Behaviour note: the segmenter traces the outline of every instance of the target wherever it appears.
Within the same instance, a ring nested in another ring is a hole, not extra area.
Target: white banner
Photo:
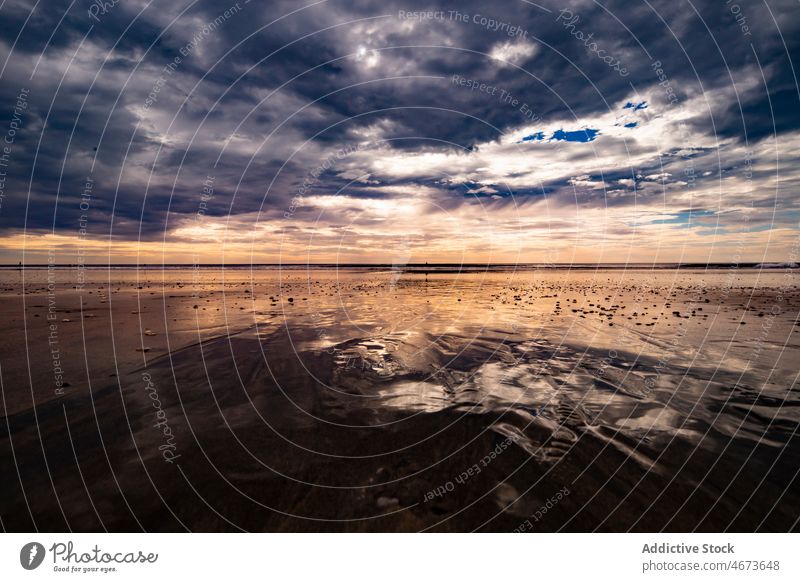
[[[400,581],[417,580],[508,580],[556,577],[562,580],[744,580],[799,580],[797,538],[789,534],[488,534],[478,535],[456,534],[67,534],[5,534],[0,537],[0,574],[3,580],[164,580],[191,575],[199,579],[250,580]]]

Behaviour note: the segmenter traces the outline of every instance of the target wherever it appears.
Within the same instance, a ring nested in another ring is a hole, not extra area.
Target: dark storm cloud
[[[605,114],[635,93],[655,90],[654,112],[670,109],[668,87],[680,107],[693,96],[727,90],[725,102],[710,102],[688,120],[694,131],[749,143],[799,128],[797,81],[790,57],[797,54],[799,23],[794,2],[780,1],[740,6],[716,0],[701,2],[542,2],[543,9],[522,1],[482,2],[329,1],[305,8],[293,1],[265,3],[223,0],[173,3],[123,0],[92,19],[88,0],[71,4],[65,0],[38,5],[27,24],[30,3],[7,3],[1,11],[3,72],[0,95],[5,120],[21,87],[30,88],[30,106],[13,149],[0,225],[5,229],[74,229],[81,211],[76,203],[87,174],[98,182],[91,212],[97,233],[113,231],[124,237],[159,237],[176,216],[195,214],[203,177],[214,173],[217,185],[209,216],[263,212],[280,215],[291,203],[306,176],[326,155],[363,140],[376,138],[396,153],[465,152],[531,123],[518,108],[502,101],[499,91],[528,104],[541,121],[584,120]],[[351,190],[373,198],[393,197],[385,187],[415,184],[429,186],[442,176],[420,176],[403,180],[374,175],[375,184],[353,184]],[[345,159],[309,192],[331,196],[350,180],[339,175],[351,163]],[[516,188],[516,196],[537,196],[570,186],[568,176]],[[465,187],[437,188],[447,208],[461,203]],[[495,94],[453,83],[454,75],[496,88]],[[632,177],[632,168],[615,168],[601,177],[608,182]],[[437,10],[443,17],[414,20],[399,15],[420,10]],[[575,161],[592,158],[594,150],[570,150]],[[617,71],[599,56],[598,49],[618,63]],[[168,74],[163,68],[178,57],[181,62]],[[163,79],[152,105],[144,104]],[[665,153],[686,145],[664,144]],[[656,165],[635,171],[658,173]]]

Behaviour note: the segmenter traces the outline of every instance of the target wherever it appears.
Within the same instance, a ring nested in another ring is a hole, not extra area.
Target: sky
[[[0,12],[0,263],[374,263],[771,262],[800,261],[800,5],[794,0],[668,0],[441,2],[338,0],[286,1],[232,0],[4,0]]]

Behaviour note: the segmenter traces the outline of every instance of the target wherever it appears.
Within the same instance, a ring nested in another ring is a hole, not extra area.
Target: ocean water
[[[716,269],[455,269],[413,268],[216,269],[29,269],[3,272],[0,306],[9,325],[3,342],[4,448],[12,477],[2,487],[2,514],[6,528],[147,530],[372,531],[661,531],[784,531],[797,529],[800,461],[797,375],[800,298],[794,269]],[[52,352],[53,323],[66,385],[56,386]]]

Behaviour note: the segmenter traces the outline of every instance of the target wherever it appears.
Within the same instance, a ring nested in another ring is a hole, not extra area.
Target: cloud
[[[399,17],[406,3],[361,0],[347,3],[242,3],[232,15],[230,1],[120,2],[94,23],[81,5],[55,0],[42,10],[11,3],[2,9],[0,101],[7,111],[0,132],[5,132],[22,88],[30,94],[7,164],[0,218],[0,233],[15,258],[22,240],[53,240],[66,250],[78,229],[81,187],[90,175],[97,186],[88,212],[90,241],[129,245],[167,240],[183,246],[197,241],[280,237],[281,248],[295,256],[316,231],[326,243],[314,252],[322,258],[347,228],[353,258],[365,249],[424,231],[414,243],[449,257],[458,256],[459,231],[470,231],[464,249],[477,253],[491,246],[493,257],[534,256],[542,244],[578,248],[584,232],[612,246],[645,242],[647,248],[696,243],[693,253],[705,253],[699,242],[674,235],[676,224],[652,222],[695,207],[714,211],[715,241],[761,240],[780,255],[798,221],[800,126],[798,90],[789,57],[799,49],[800,24],[790,6],[772,2],[769,10],[743,9],[753,33],[748,38],[718,1],[694,2],[692,11],[667,1],[633,5],[619,0],[571,5],[583,31],[629,70],[627,78],[615,73],[556,19],[562,6],[552,3],[441,3],[443,17],[419,20]],[[205,226],[194,224],[205,178],[214,177],[214,196],[207,203]],[[453,74],[476,82],[467,87],[452,82]],[[467,18],[446,16],[454,9]]]
[[[517,40],[515,41],[506,41],[493,46],[489,54],[491,58],[497,60],[500,66],[521,65],[533,57],[537,52],[537,47],[530,42],[523,40]]]

